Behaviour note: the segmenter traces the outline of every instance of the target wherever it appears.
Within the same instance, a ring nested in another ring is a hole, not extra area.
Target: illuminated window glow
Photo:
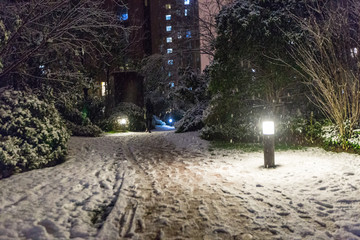
[[[106,94],[106,83],[105,82],[101,82],[101,96],[105,96]]]
[[[173,53],[173,49],[172,48],[168,48],[167,50],[167,54],[169,54]]]
[[[184,11],[184,15],[187,16],[188,16],[188,9],[185,9]]]
[[[184,0],[184,4],[187,5],[191,4],[190,3],[190,0]]]
[[[167,4],[166,3],[165,8],[169,10],[170,8],[171,10],[171,4]]]
[[[167,43],[171,43],[172,41],[172,37],[167,37],[166,40]]]
[[[186,31],[186,38],[191,38],[191,31],[187,30],[189,31]]]
[[[350,48],[351,56],[352,57],[354,58],[357,57],[358,53],[358,48],[352,48],[351,50]]]
[[[167,20],[171,20],[171,15],[165,15],[165,19]]]
[[[168,32],[172,30],[172,26],[166,26],[166,31]]]
[[[169,60],[168,61],[168,65],[173,65],[174,61],[171,59]]]

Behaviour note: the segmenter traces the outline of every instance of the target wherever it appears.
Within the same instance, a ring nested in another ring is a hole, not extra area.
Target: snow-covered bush
[[[350,131],[350,122],[346,121],[344,124],[346,132],[350,133],[352,133],[347,136],[341,136],[340,131],[338,126],[329,121],[327,121],[322,128],[322,132],[321,136],[325,145],[325,147],[332,146],[336,146],[340,147],[340,146],[345,149],[351,148],[354,149],[360,149],[360,129],[357,129]]]
[[[329,124],[322,127],[322,132],[321,136],[323,140],[326,145],[335,145],[340,144],[341,140],[337,126],[334,124],[330,124],[329,122]]]
[[[353,132],[352,136],[348,139],[348,142],[351,147],[355,149],[360,149],[360,129],[355,129]]]
[[[203,102],[196,105],[191,108],[186,112],[181,120],[175,124],[177,134],[178,133],[192,131],[200,130],[204,125],[202,118],[203,118],[203,113],[206,108],[207,107],[205,102]]]
[[[73,136],[81,136],[92,137],[96,137],[100,136],[103,132],[98,126],[93,124],[90,121],[88,124],[84,125],[79,125],[74,123],[70,121],[66,121],[66,126]]]
[[[141,108],[136,105],[132,103],[122,102],[116,106],[112,112],[113,112],[109,118],[101,123],[100,127],[101,126],[104,131],[123,131],[127,130],[132,131],[145,131],[145,125],[144,112]],[[121,122],[125,120],[124,124]]]
[[[91,118],[97,120],[102,117],[103,117],[103,113],[100,109],[102,105],[97,100],[93,104],[92,98],[86,102],[80,101],[81,103],[76,106],[73,102],[69,103],[65,101],[57,101],[56,107],[65,121],[68,129],[73,136],[80,136],[95,137],[99,136],[102,132],[102,130],[90,120],[89,116],[94,116]],[[83,106],[83,110],[81,111],[77,108],[82,108],[79,106]],[[95,116],[96,114],[97,111],[97,117]]]
[[[66,128],[53,104],[47,103],[38,99],[36,96],[29,92],[25,92],[2,88],[0,91],[0,177],[9,175],[15,172],[21,172],[26,170],[40,168],[60,161],[66,154],[66,145],[69,135]]]

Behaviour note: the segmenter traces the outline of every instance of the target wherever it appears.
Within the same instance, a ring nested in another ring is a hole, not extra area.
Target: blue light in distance
[[[169,120],[169,123],[172,123],[173,121],[173,119],[171,117]]]

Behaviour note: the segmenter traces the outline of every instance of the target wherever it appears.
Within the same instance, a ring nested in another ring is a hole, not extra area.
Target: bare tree
[[[224,6],[234,2],[234,0],[199,0],[199,23],[201,43],[200,50],[202,54],[205,54],[212,58],[213,58],[215,50],[215,40],[217,35],[216,32],[216,18],[220,11]]]
[[[360,49],[360,4],[358,0],[349,0],[347,1],[316,1],[306,6],[310,17],[296,19],[308,35],[305,41],[297,44],[293,55],[298,65],[308,78],[307,82],[312,92],[312,96],[319,108],[338,126],[343,148],[346,148],[346,138],[351,135],[354,127],[358,123],[360,116],[360,56],[358,52]]]
[[[0,84],[4,85],[5,80],[8,84],[12,84],[20,76],[59,80],[64,80],[78,77],[85,64],[97,64],[106,54],[111,55],[110,49],[113,44],[113,33],[120,35],[125,35],[126,30],[119,22],[115,12],[100,0],[23,0],[19,1],[3,0],[0,4]],[[112,5],[120,3],[110,0]]]

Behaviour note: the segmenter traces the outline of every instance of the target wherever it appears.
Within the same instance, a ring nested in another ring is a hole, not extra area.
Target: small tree
[[[140,71],[143,76],[144,76],[145,98],[150,98],[154,105],[155,114],[158,115],[165,112],[169,106],[167,99],[169,94],[169,89],[170,89],[167,72],[165,71],[166,67],[166,57],[162,55],[158,54],[154,54],[147,57],[143,59],[142,64]]]
[[[360,55],[358,52],[360,48],[360,4],[358,0],[338,1],[335,0],[331,1],[317,1],[306,5],[309,17],[305,18],[293,17],[307,34],[306,41],[296,44],[293,52],[293,56],[297,64],[305,74],[308,80],[306,84],[310,87],[312,99],[328,118],[335,122],[339,129],[339,133],[342,140],[341,144],[343,148],[347,147],[346,141],[351,134],[360,117],[360,82]]]

